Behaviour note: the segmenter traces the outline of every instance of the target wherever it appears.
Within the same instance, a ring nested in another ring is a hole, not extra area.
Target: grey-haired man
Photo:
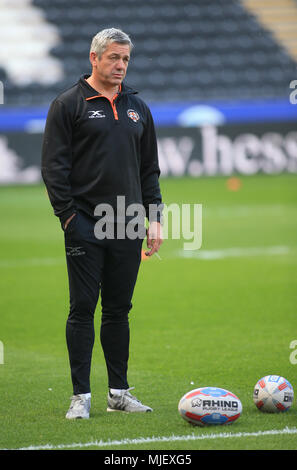
[[[52,103],[48,114],[44,137],[42,159],[42,174],[55,215],[59,217],[64,232],[70,295],[70,310],[66,327],[66,334],[73,388],[73,396],[66,418],[89,418],[91,400],[90,377],[91,362],[94,339],[94,314],[101,291],[102,317],[100,336],[108,373],[108,411],[145,412],[153,410],[130,394],[127,373],[129,350],[129,327],[128,314],[132,306],[131,302],[140,264],[143,237],[139,236],[135,238],[118,236],[131,220],[128,216],[120,220],[116,204],[119,196],[125,199],[125,208],[141,204],[149,221],[147,235],[148,257],[158,251],[162,242],[162,230],[159,210],[150,211],[151,207],[162,207],[159,183],[159,171],[156,137],[153,120],[149,108],[137,95],[135,91],[123,84],[133,46],[129,37],[122,31],[112,28],[100,32],[93,38],[90,51],[91,75],[83,75],[78,83],[58,96]],[[115,218],[111,223],[115,236],[111,238],[97,237],[94,227],[98,221],[98,206],[103,204],[114,209]]]

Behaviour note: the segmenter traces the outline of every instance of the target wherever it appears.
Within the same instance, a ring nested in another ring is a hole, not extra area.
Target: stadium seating
[[[38,83],[34,81],[25,85],[16,84],[8,79],[5,69],[0,69],[0,78],[5,84],[5,99],[7,105],[46,105],[62,90],[73,84],[82,73],[89,73],[90,67],[88,58],[91,37],[105,27],[118,27],[130,34],[135,46],[126,82],[140,91],[147,101],[169,101],[266,98],[287,96],[289,84],[296,74],[296,63],[282,46],[277,42],[269,31],[264,29],[252,14],[247,11],[239,0],[218,0],[214,2],[204,0],[184,2],[183,0],[150,0],[146,3],[135,0],[127,0],[123,3],[109,0],[32,0],[32,4],[43,12],[47,23],[54,25],[59,33],[60,41],[51,48],[51,56],[60,62],[65,76],[53,83]]]

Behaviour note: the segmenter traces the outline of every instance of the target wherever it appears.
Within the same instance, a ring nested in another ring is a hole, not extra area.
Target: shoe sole
[[[130,413],[124,410],[117,409],[107,408],[107,410],[105,411],[110,412],[115,412]]]
[[[75,416],[71,417],[65,416],[65,418],[69,420],[84,419],[89,419],[89,416]]]
[[[141,410],[136,411],[138,410],[133,411],[129,411],[117,409],[113,409],[108,407],[106,411],[109,412],[120,412],[129,414],[130,413],[142,413],[151,412],[154,410],[147,409],[149,410],[145,410],[139,411]]]

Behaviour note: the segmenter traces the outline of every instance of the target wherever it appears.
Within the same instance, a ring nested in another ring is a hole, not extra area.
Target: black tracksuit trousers
[[[100,337],[106,363],[108,376],[108,384],[110,388],[127,389],[129,385],[127,379],[127,370],[129,354],[129,325],[128,314],[132,306],[131,302],[141,259],[141,249],[143,240],[139,238],[132,240],[128,238],[122,239],[97,239],[94,234],[95,219],[80,210],[70,222],[65,231],[65,245],[69,283],[70,305],[70,310],[66,326],[66,335],[74,394],[86,393],[90,392],[90,376],[92,352],[94,343],[94,315],[100,293],[101,297],[102,315]]]

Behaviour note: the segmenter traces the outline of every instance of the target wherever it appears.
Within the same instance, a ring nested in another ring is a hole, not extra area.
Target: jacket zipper
[[[115,101],[118,95],[115,95],[112,100],[109,100],[109,98],[107,98],[109,101],[112,107],[113,112],[115,120],[119,121],[118,120],[118,115],[116,107]]]

